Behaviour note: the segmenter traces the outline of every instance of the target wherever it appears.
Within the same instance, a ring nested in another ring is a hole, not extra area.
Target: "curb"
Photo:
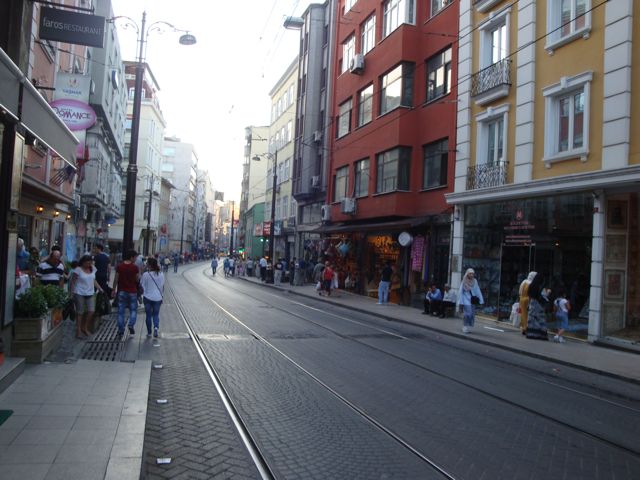
[[[640,379],[629,378],[622,375],[607,371],[564,360],[553,358],[533,352],[491,342],[468,335],[442,330],[435,327],[414,322],[410,320],[403,320],[349,305],[344,305],[331,302],[319,296],[318,299],[346,309],[373,316],[392,322],[409,325],[452,337],[469,341],[483,345],[492,347],[538,359],[574,368],[591,373],[597,374],[636,385],[640,385]],[[279,287],[272,284],[268,284],[260,282],[258,285],[285,292],[302,297],[309,298],[316,298],[285,287]],[[257,283],[242,277],[235,277],[249,283]],[[609,347],[599,343],[591,344],[596,347]],[[580,340],[570,340],[572,341],[581,342]]]

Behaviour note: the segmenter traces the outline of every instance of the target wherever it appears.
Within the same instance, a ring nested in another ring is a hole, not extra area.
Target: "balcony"
[[[469,166],[467,170],[467,178],[466,189],[471,190],[501,186],[507,184],[507,168],[508,162],[499,162],[496,164],[482,164]]]
[[[492,7],[496,4],[500,2],[502,0],[473,0],[473,4],[477,11],[481,13],[485,13]]]
[[[511,59],[504,59],[472,75],[471,80],[471,94],[476,104],[483,105],[502,97],[508,95],[511,82],[510,74],[511,64]]]

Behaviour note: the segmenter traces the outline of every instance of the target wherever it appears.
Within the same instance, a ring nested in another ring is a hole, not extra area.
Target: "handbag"
[[[478,296],[471,295],[471,304],[474,305],[478,305],[480,302],[480,300]]]
[[[163,291],[161,291],[157,283],[153,278],[154,277],[150,274],[151,273],[145,272],[149,274],[149,276],[152,280],[156,286],[157,289],[161,296],[161,301],[163,301]]]

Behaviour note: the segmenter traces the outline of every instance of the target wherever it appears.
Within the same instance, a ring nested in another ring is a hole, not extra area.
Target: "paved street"
[[[188,336],[177,307],[189,322],[259,450],[276,478],[377,478],[400,479],[445,478],[433,465],[457,479],[640,478],[640,453],[636,436],[640,428],[640,388],[633,384],[564,366],[562,378],[550,376],[555,364],[365,314],[309,297],[300,297],[237,279],[213,278],[205,264],[195,264],[168,278],[170,287],[163,307],[160,348],[141,349],[140,355],[164,366],[152,372],[143,473],[147,478],[260,478],[231,424]],[[170,465],[156,465],[157,457],[173,457]],[[168,405],[156,405],[156,398],[168,398]]]

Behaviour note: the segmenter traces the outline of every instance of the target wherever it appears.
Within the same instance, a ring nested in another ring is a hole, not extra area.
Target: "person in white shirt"
[[[103,291],[96,279],[96,268],[93,264],[92,255],[84,255],[80,259],[76,268],[72,271],[70,283],[70,290],[73,295],[73,300],[75,305],[76,311],[77,338],[83,338],[83,335],[89,336],[90,332],[93,327],[93,317],[95,310],[95,294],[96,290]]]
[[[158,338],[159,322],[159,313],[163,298],[164,282],[164,276],[160,269],[158,262],[155,258],[149,257],[147,260],[146,270],[141,277],[140,282],[143,292],[143,300],[145,308],[147,332],[147,337],[152,336],[152,325],[153,327],[153,336]]]

